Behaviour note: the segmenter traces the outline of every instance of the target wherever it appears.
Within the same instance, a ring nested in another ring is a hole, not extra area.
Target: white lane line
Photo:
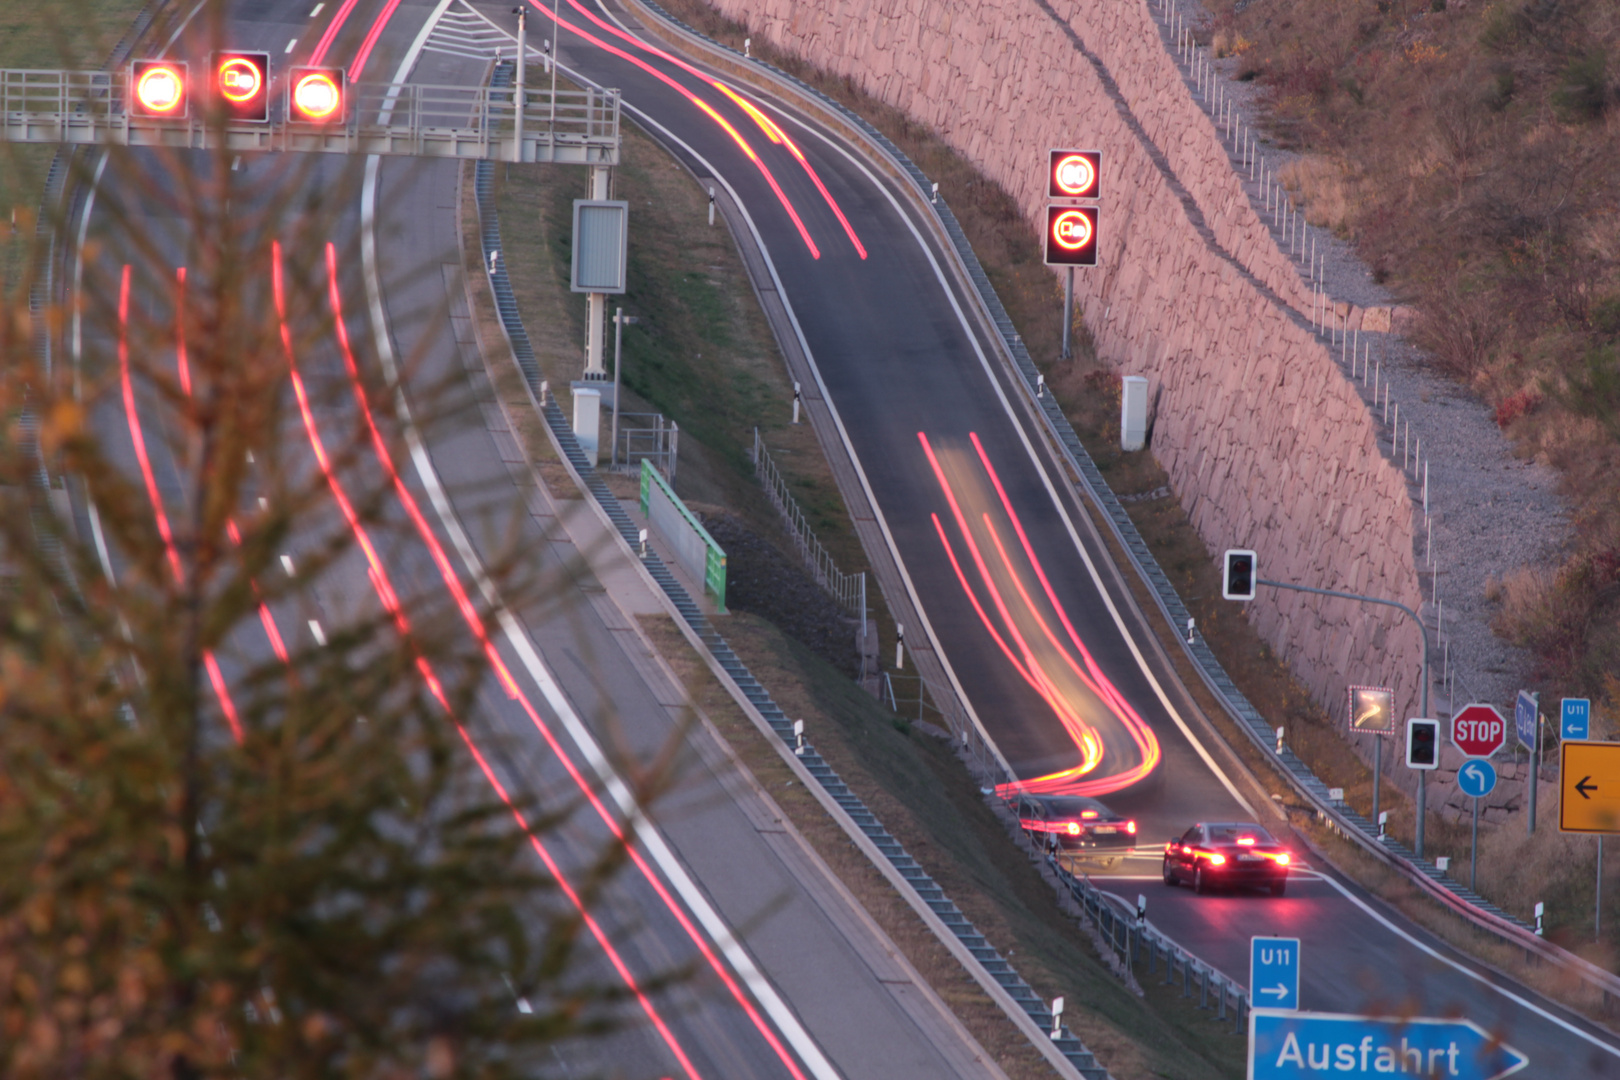
[[[308,622],[308,626],[317,644],[323,647],[327,645],[327,639],[323,629],[318,621],[311,618]]]
[[[894,194],[874,176],[862,161],[832,138],[788,111],[783,111],[784,117],[840,154],[864,175],[888,201],[906,226],[929,263],[939,284],[949,301],[993,389],[1043,484],[1114,623],[1163,708],[1207,767],[1251,817],[1255,811],[1185,722],[1152,672],[1105,586],[1050,478],[980,344],[979,339],[933,253],[909,215],[904,212]],[[922,611],[922,606],[891,537],[889,541],[917,610],[924,620],[925,630],[936,645],[936,653],[956,684],[955,675]],[[819,369],[806,349],[806,354],[816,374],[818,384],[853,460],[855,454],[820,377]],[[869,487],[867,493],[886,538],[889,531]],[[975,723],[991,746],[996,746],[974,714]],[[967,704],[967,697],[957,683],[959,698]],[[786,307],[786,297],[777,284]],[[866,478],[861,471],[863,486]]]
[[[284,570],[289,577],[296,577],[295,567],[290,555],[282,554],[279,559]]]
[[[317,17],[324,8],[325,4],[325,0],[321,0],[321,2],[317,3],[311,11],[308,17],[313,18]]]
[[[297,44],[298,39],[294,36],[287,44],[284,51],[284,54],[289,54],[293,51]]]
[[[260,496],[258,499],[258,504],[262,512],[268,510],[268,501],[266,497]]]
[[[367,159],[361,197],[361,238],[363,273],[375,343],[387,375],[396,387],[395,403],[403,419],[411,458],[439,517],[467,569],[498,616],[501,632],[625,817],[634,834],[810,1072],[820,1080],[841,1080],[841,1076],[795,1013],[763,973],[632,796],[538,654],[525,629],[500,600],[450,504],[406,402],[381,296],[376,241],[376,201],[381,159],[374,154]],[[394,84],[404,82],[435,26],[453,0],[441,0],[395,72]]]
[[[1331,876],[1315,871],[1302,871],[1307,876],[1327,883],[1379,924],[1425,954],[1456,970],[1519,1006],[1526,1009],[1615,1057],[1620,1059],[1620,1047],[1611,1044],[1554,1014],[1511,990],[1501,986],[1474,969],[1444,954],[1405,931],[1376,910]]]

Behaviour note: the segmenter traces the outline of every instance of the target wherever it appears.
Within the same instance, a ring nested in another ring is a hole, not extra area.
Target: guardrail
[[[1123,913],[1084,875],[1072,874],[1054,855],[1046,855],[1048,865],[1097,927],[1102,937],[1131,972],[1151,977],[1162,968],[1162,985],[1173,985],[1179,965],[1183,1000],[1188,1000],[1197,992],[1199,1010],[1215,1009],[1217,1021],[1231,1021],[1235,1035],[1242,1033],[1251,1002],[1245,988],[1180,946],[1135,912]],[[1209,1004],[1213,992],[1215,1005]]]
[[[620,97],[616,90],[592,87],[576,90],[525,89],[520,136],[514,90],[510,87],[359,83],[348,86],[348,119],[334,124],[293,123],[285,117],[282,94],[271,94],[271,121],[212,123],[200,115],[171,120],[134,117],[128,112],[128,72],[0,69],[0,141],[46,144],[156,146],[185,149],[361,154],[614,165],[620,160]]]
[[[785,521],[796,547],[816,582],[864,627],[867,616],[866,576],[864,572],[849,575],[839,571],[831,556],[820,542],[765,447],[757,428],[754,432],[753,459],[757,473],[768,496]]]
[[[1374,824],[1347,806],[1330,800],[1328,787],[1290,750],[1277,751],[1274,730],[1230,679],[1201,636],[1189,647],[1182,636],[1188,616],[1185,606],[1051,394],[1040,393],[1041,376],[945,199],[934,200],[931,181],[909,157],[866,119],[795,76],[708,39],[664,11],[654,0],[635,0],[697,44],[751,70],[778,87],[811,100],[835,116],[876,153],[889,159],[911,185],[910,193],[924,212],[929,212],[959,258],[961,266],[1047,428],[1080,478],[1080,490],[1096,505],[1137,573],[1146,581],[1158,607],[1173,628],[1199,674],[1241,730],[1324,822],[1392,867],[1459,916],[1503,940],[1570,971],[1608,997],[1620,997],[1620,977],[1540,938],[1527,924],[1481,898],[1399,843],[1379,838]]]

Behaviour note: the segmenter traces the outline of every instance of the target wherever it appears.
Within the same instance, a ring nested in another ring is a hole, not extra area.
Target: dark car
[[[1221,887],[1246,887],[1269,888],[1274,896],[1284,896],[1292,860],[1290,853],[1262,827],[1253,823],[1200,823],[1192,827],[1179,839],[1170,841],[1166,848],[1163,867],[1164,882],[1171,887],[1185,880],[1200,894]]]
[[[1086,797],[1021,795],[1017,801],[1020,826],[1041,846],[1064,852],[1096,852],[1111,855],[1127,855],[1136,845],[1137,822],[1114,812],[1097,800]]]

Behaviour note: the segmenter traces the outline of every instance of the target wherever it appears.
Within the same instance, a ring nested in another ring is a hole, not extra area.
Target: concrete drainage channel
[[[808,742],[797,757],[991,977],[1008,993],[1039,1029],[1050,1031],[1054,1019],[1048,1007],[954,904]],[[489,278],[501,322],[531,393],[541,402],[544,419],[563,454],[632,553],[639,551],[638,529],[579,447],[569,421],[552,396],[541,399],[541,373],[519,314],[503,261]],[[730,678],[786,745],[795,745],[794,726],[656,554],[636,556]],[[501,249],[499,221],[493,204],[493,164],[482,160],[475,165],[475,199],[480,222],[484,264],[488,267],[490,253]],[[1065,1026],[1052,1043],[1085,1080],[1113,1080],[1080,1041]],[[509,62],[498,63],[490,84],[509,87],[514,76]]]
[[[723,54],[728,62],[743,66],[777,90],[806,99],[860,133],[873,152],[885,156],[911,180],[916,201],[933,215],[958,258],[1048,430],[1079,477],[1082,491],[1099,509],[1139,575],[1148,583],[1158,608],[1173,628],[1186,627],[1189,613],[1121,503],[1106,482],[1052,395],[1040,393],[1040,375],[948,204],[932,197],[932,183],[901,149],[858,114],[790,74],[710,39],[660,8],[654,0],[634,0],[700,48]],[[1375,824],[1345,804],[1330,799],[1330,789],[1287,747],[1277,751],[1274,729],[1239,690],[1201,637],[1191,647],[1177,634],[1200,677],[1258,749],[1274,763],[1295,792],[1309,804],[1322,822],[1397,870],[1459,916],[1503,940],[1566,969],[1611,996],[1620,996],[1620,977],[1536,936],[1532,927],[1467,888],[1397,841],[1379,836]]]

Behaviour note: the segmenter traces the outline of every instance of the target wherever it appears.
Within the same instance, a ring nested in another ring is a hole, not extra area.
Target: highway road
[[[443,701],[496,791],[531,797],[567,818],[535,848],[547,871],[567,879],[584,871],[635,809],[611,754],[654,755],[683,731],[683,696],[633,631],[632,614],[658,605],[631,586],[610,593],[581,573],[582,547],[601,535],[568,531],[543,488],[514,499],[516,451],[498,414],[471,409],[472,423],[414,423],[406,417],[427,402],[375,396],[384,374],[405,376],[412,391],[444,384],[489,399],[470,332],[454,215],[461,167],[450,163],[309,161],[297,164],[251,155],[232,163],[233,218],[271,231],[280,246],[245,276],[240,299],[265,322],[266,341],[244,344],[244,355],[281,344],[292,384],[281,388],[283,431],[261,452],[325,495],[287,542],[283,571],[296,576],[335,532],[349,531],[349,547],[300,600],[273,604],[218,651],[214,683],[223,739],[248,716],[246,677],[293,649],[319,647],[353,620],[437,618],[433,632],[487,658],[491,670],[464,716]],[[974,1041],[756,786],[738,774],[722,742],[702,728],[685,737],[676,791],[648,809],[654,826],[639,828],[630,863],[592,909],[591,975],[628,993],[612,1038],[557,1046],[556,1075],[642,1077],[924,1077],[1001,1075]],[[182,177],[208,169],[206,157],[136,152],[77,194],[74,280],[121,313],[110,323],[89,322],[71,357],[87,386],[108,386],[91,415],[104,446],[148,496],[175,575],[184,576],[199,459],[176,414],[175,388],[205,396],[208,377],[169,334],[178,307],[208,293],[196,244],[175,201],[204,199]],[[277,65],[323,59],[376,78],[473,85],[487,73],[482,57],[424,46],[447,3],[312,4],[309,0],[238,3],[228,45],[270,51]],[[517,551],[539,591],[497,596],[482,573]],[[76,509],[85,535],[96,537],[108,575],[129,573],[129,563],[90,505]],[[300,214],[303,195],[339,192],[331,219]],[[462,613],[495,607],[495,632],[485,638]],[[647,985],[686,967],[696,976],[652,992]],[[240,527],[250,533],[258,520],[246,505]],[[183,35],[174,55],[200,51]],[[382,492],[373,517],[363,496]]]
[[[723,183],[751,223],[820,377],[940,656],[1017,777],[1035,790],[1093,792],[1138,819],[1149,841],[1179,834],[1191,821],[1248,818],[1258,794],[1230,774],[1108,567],[1106,553],[982,326],[929,224],[880,171],[790,103],[725,89],[703,70],[640,45],[625,11],[563,2],[562,61],[601,85],[623,88],[627,110],[698,177]],[[970,1075],[974,1049],[886,952],[883,940],[774,821],[769,801],[724,777],[722,749],[699,740],[691,784],[659,825],[601,913],[605,938],[641,980],[690,960],[706,975],[647,1004],[636,1027],[612,1043],[612,1068],[623,1076]],[[1280,899],[1244,895],[1204,897],[1162,887],[1150,857],[1116,891],[1148,893],[1151,919],[1174,938],[1241,980],[1250,934],[1296,932],[1304,941],[1306,1006],[1343,1011],[1393,1006],[1433,1015],[1462,1010],[1531,1056],[1531,1076],[1599,1076],[1620,1073],[1618,1040],[1523,988],[1497,981],[1326,870]],[[542,506],[513,516],[499,433],[476,427],[424,428],[419,448],[354,466],[374,483],[400,475],[378,528],[391,538],[373,566],[354,553],[330,569],[317,592],[327,621],[375,612],[391,591],[407,597],[477,594],[477,567],[506,551],[508,524],[542,576],[562,577],[579,551]],[[516,698],[492,675],[468,731],[504,746],[492,769],[513,791],[566,792],[600,765],[591,730],[601,711],[622,718],[632,747],[660,746],[677,720],[612,609],[580,593],[566,610],[518,609],[490,647],[518,690]],[[389,162],[374,167],[328,237],[342,319],[364,364],[409,363],[413,387],[464,377],[464,304],[455,276],[455,167]],[[483,77],[487,55],[430,32],[459,1],[344,4],[352,23],[328,42],[305,2],[241,3],[231,42],[298,63],[320,49],[374,80],[402,73],[417,81],[471,83]],[[130,396],[108,399],[96,428],[178,522],[188,463],[156,395],[136,377]],[[121,262],[118,230],[144,220],[176,269],[189,254],[170,207],[143,205],[141,191],[110,170],[85,211],[86,235],[104,240],[85,273],[115,291]],[[359,404],[334,392],[306,416],[291,409],[285,449],[313,477],[320,434],[365,421]],[[578,868],[608,836],[609,824],[585,810],[558,839],[557,866]],[[295,359],[317,388],[346,387],[346,357],[334,334]],[[275,652],[270,635],[243,632],[221,660],[224,682]],[[169,278],[131,282],[134,317],[165,322]],[[566,1049],[563,1068],[583,1073],[603,1065],[598,1047]],[[274,610],[269,620],[286,636],[313,634],[301,612]],[[492,27],[511,29],[510,2],[477,5]],[[114,357],[115,341],[90,336],[84,357]],[[273,175],[273,161],[244,160],[242,180]],[[318,279],[327,266],[306,244],[297,254]],[[331,182],[340,166],[322,161],[305,183]],[[748,927],[744,947],[725,947],[724,926]],[[323,524],[341,525],[339,476]],[[543,37],[548,8],[533,7],[530,38]],[[254,302],[271,312],[269,266]],[[117,203],[133,215],[122,221],[104,210]]]
[[[789,100],[750,91],[742,103],[704,65],[638,39],[638,17],[612,3],[563,0],[562,59],[594,82],[623,89],[627,111],[705,183],[714,177],[734,196],[768,258],[773,277],[756,285],[781,291],[910,586],[910,599],[926,615],[930,639],[1018,779],[1034,790],[1096,793],[1139,820],[1147,852],[1117,890],[1147,893],[1152,920],[1196,953],[1243,981],[1250,935],[1295,932],[1304,940],[1306,1005],[1312,1009],[1470,1015],[1531,1056],[1530,1076],[1599,1076],[1620,1074],[1620,1039],[1523,988],[1485,972],[1325,868],[1303,874],[1287,898],[1240,895],[1201,897],[1162,885],[1151,845],[1179,834],[1195,820],[1250,820],[1253,802],[1267,797],[1238,781],[1151,643],[1151,636],[1107,567],[1107,554],[982,324],[966,315],[973,300],[945,268],[950,258],[935,231],[885,174]],[[497,23],[508,9],[489,2],[478,7]],[[1031,148],[1030,168],[1042,167],[1043,148]]]

